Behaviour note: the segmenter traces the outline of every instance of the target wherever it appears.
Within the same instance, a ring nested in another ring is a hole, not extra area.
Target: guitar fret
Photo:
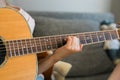
[[[92,40],[89,33],[85,33],[85,38],[87,43],[92,43]]]
[[[104,33],[106,41],[107,40],[111,40],[111,37],[109,31],[105,31]]]
[[[30,39],[31,43],[31,48],[34,54],[34,52],[37,52],[36,46],[34,40],[35,39]]]
[[[109,40],[112,40],[112,36],[110,32],[109,31],[110,37],[111,39]]]
[[[19,55],[19,51],[17,43],[17,40],[14,40],[13,43],[15,49],[15,53],[16,55],[14,56],[18,56]]]
[[[24,55],[24,52],[22,40],[20,41],[22,50],[22,55]]]
[[[14,56],[14,50],[13,47],[14,49],[12,42],[13,41],[10,41],[10,45],[12,53],[12,56]]]
[[[105,35],[103,31],[104,42],[105,41],[106,41]]]
[[[95,32],[97,37],[98,42],[100,42],[99,38],[97,33],[99,32]]]
[[[14,44],[13,40],[11,44],[13,45],[13,52],[14,50],[13,54],[14,52],[14,56],[16,56],[16,52]]]
[[[54,37],[55,41],[56,45],[55,43],[56,47],[57,49],[58,47],[57,43],[58,45],[56,38],[57,37]]]
[[[86,44],[87,43],[85,39],[85,35],[83,34],[80,34],[79,36],[81,45],[82,44]]]
[[[45,38],[40,38],[42,44],[41,45],[43,51],[46,51],[47,50],[45,40]]]
[[[33,53],[33,50],[32,45],[33,47],[31,39],[29,39],[30,46],[31,50],[31,53]]]
[[[43,51],[42,46],[41,48],[42,44],[40,38],[38,38],[39,44],[38,48],[41,50],[39,51]]]
[[[22,47],[21,40],[17,40],[18,47],[19,53],[19,55],[22,55],[23,52]]]
[[[51,50],[53,50],[52,41],[51,42],[51,37],[50,36],[48,37],[50,42],[51,48]]]
[[[36,52],[37,52],[36,49],[36,47],[34,46],[32,47],[33,53]]]
[[[93,43],[92,36],[91,38],[91,33],[89,33],[89,37],[92,44]]]
[[[95,32],[91,33],[91,35],[93,43],[94,43],[98,42],[98,38]]]
[[[26,40],[26,44],[28,53],[32,53],[31,44],[30,43],[30,39],[26,39],[25,42]]]
[[[35,44],[36,50],[36,52],[38,52],[37,45],[35,38],[33,38]]]
[[[114,31],[110,31],[111,33],[111,38],[113,39],[117,39],[118,37],[115,29]]]
[[[8,42],[9,53],[9,57],[10,57],[14,56],[12,54],[10,43],[11,42]]]
[[[63,40],[60,34],[59,38],[60,42],[60,47],[64,45],[63,42]]]
[[[27,40],[25,38],[25,44],[27,52],[27,55],[29,53],[28,49]]]
[[[15,52],[13,44],[13,41],[10,41],[10,46],[12,54],[12,56],[15,56]]]
[[[97,32],[98,37],[99,41],[104,41],[105,40],[104,33],[102,32]]]
[[[24,52],[23,55],[27,54],[28,52],[28,50],[26,44],[26,40],[24,39],[22,40],[20,41],[22,41],[22,45],[23,51]]]
[[[45,45],[44,43],[46,50],[50,49],[49,42],[49,41],[48,37],[45,37],[44,40]]]
[[[41,49],[39,38],[36,38],[34,39],[36,43],[36,46],[37,52],[43,51]]]
[[[19,57],[20,55],[19,46],[18,41],[16,41],[18,52]]]
[[[63,42],[62,36],[60,34],[59,38],[60,37],[62,47],[64,45]]]
[[[67,40],[66,39],[67,36],[65,36],[61,35],[62,44],[65,45]]]
[[[6,43],[6,52],[10,58],[10,53],[9,44],[7,40]]]
[[[23,55],[27,54],[27,51],[25,47],[23,48],[24,54]]]
[[[21,45],[21,40],[16,40],[15,45],[16,43],[16,47],[17,51],[16,49],[17,56],[19,56],[23,55],[22,44]]]
[[[47,45],[48,39],[46,38],[44,38],[44,40],[46,51],[48,48],[47,49],[48,46]]]
[[[45,37],[46,41],[46,46],[47,50],[49,50],[53,49],[50,37],[48,36],[49,37]]]
[[[61,36],[56,36],[56,39],[58,48],[62,46],[63,45],[61,40],[60,37]]]
[[[51,40],[52,48],[55,49],[57,48],[57,44],[55,38],[56,37],[51,36],[50,38]]]
[[[90,43],[93,43],[93,41],[91,33],[90,34],[90,38],[92,42]]]

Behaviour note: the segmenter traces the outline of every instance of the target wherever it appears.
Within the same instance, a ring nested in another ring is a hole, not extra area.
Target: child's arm
[[[120,80],[120,61],[116,66],[109,78],[108,80]]]

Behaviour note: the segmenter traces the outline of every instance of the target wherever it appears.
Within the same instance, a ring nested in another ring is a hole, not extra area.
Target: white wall
[[[119,3],[120,5],[120,0],[7,0],[13,4],[23,8],[27,10],[38,11],[57,11],[62,12],[60,11],[65,12],[96,12],[100,13],[107,12],[112,12],[115,16],[116,21],[120,21],[120,10]]]
[[[13,3],[12,1],[9,1],[16,5],[21,7],[27,10],[28,10],[37,11],[35,10],[44,11],[55,11],[70,12],[109,12],[110,10],[110,8],[111,0],[13,0]]]

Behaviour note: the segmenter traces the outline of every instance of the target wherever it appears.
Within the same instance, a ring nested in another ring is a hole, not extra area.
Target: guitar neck
[[[30,39],[15,40],[7,41],[6,42],[6,49],[9,55],[9,57],[15,56],[19,56],[27,54],[36,53],[45,51],[50,50],[54,50],[62,46],[66,43],[65,38],[68,36],[76,36],[80,39],[80,43],[84,45],[86,45],[98,43],[103,42],[107,40],[110,40],[119,39],[119,37],[118,30],[106,30],[108,31],[103,31],[91,32],[77,33],[71,34],[55,35],[52,36],[38,37]]]

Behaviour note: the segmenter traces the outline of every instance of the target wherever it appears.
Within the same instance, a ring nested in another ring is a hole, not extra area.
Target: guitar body
[[[0,80],[36,80],[37,68],[37,61],[36,54],[29,54],[29,55],[14,57],[6,59],[6,60],[5,64],[0,65]],[[27,22],[25,21],[24,17],[17,12],[8,8],[0,8],[0,37],[1,37],[5,40],[23,39],[27,38],[31,38],[32,36],[29,29]],[[0,54],[2,54],[1,52]]]

